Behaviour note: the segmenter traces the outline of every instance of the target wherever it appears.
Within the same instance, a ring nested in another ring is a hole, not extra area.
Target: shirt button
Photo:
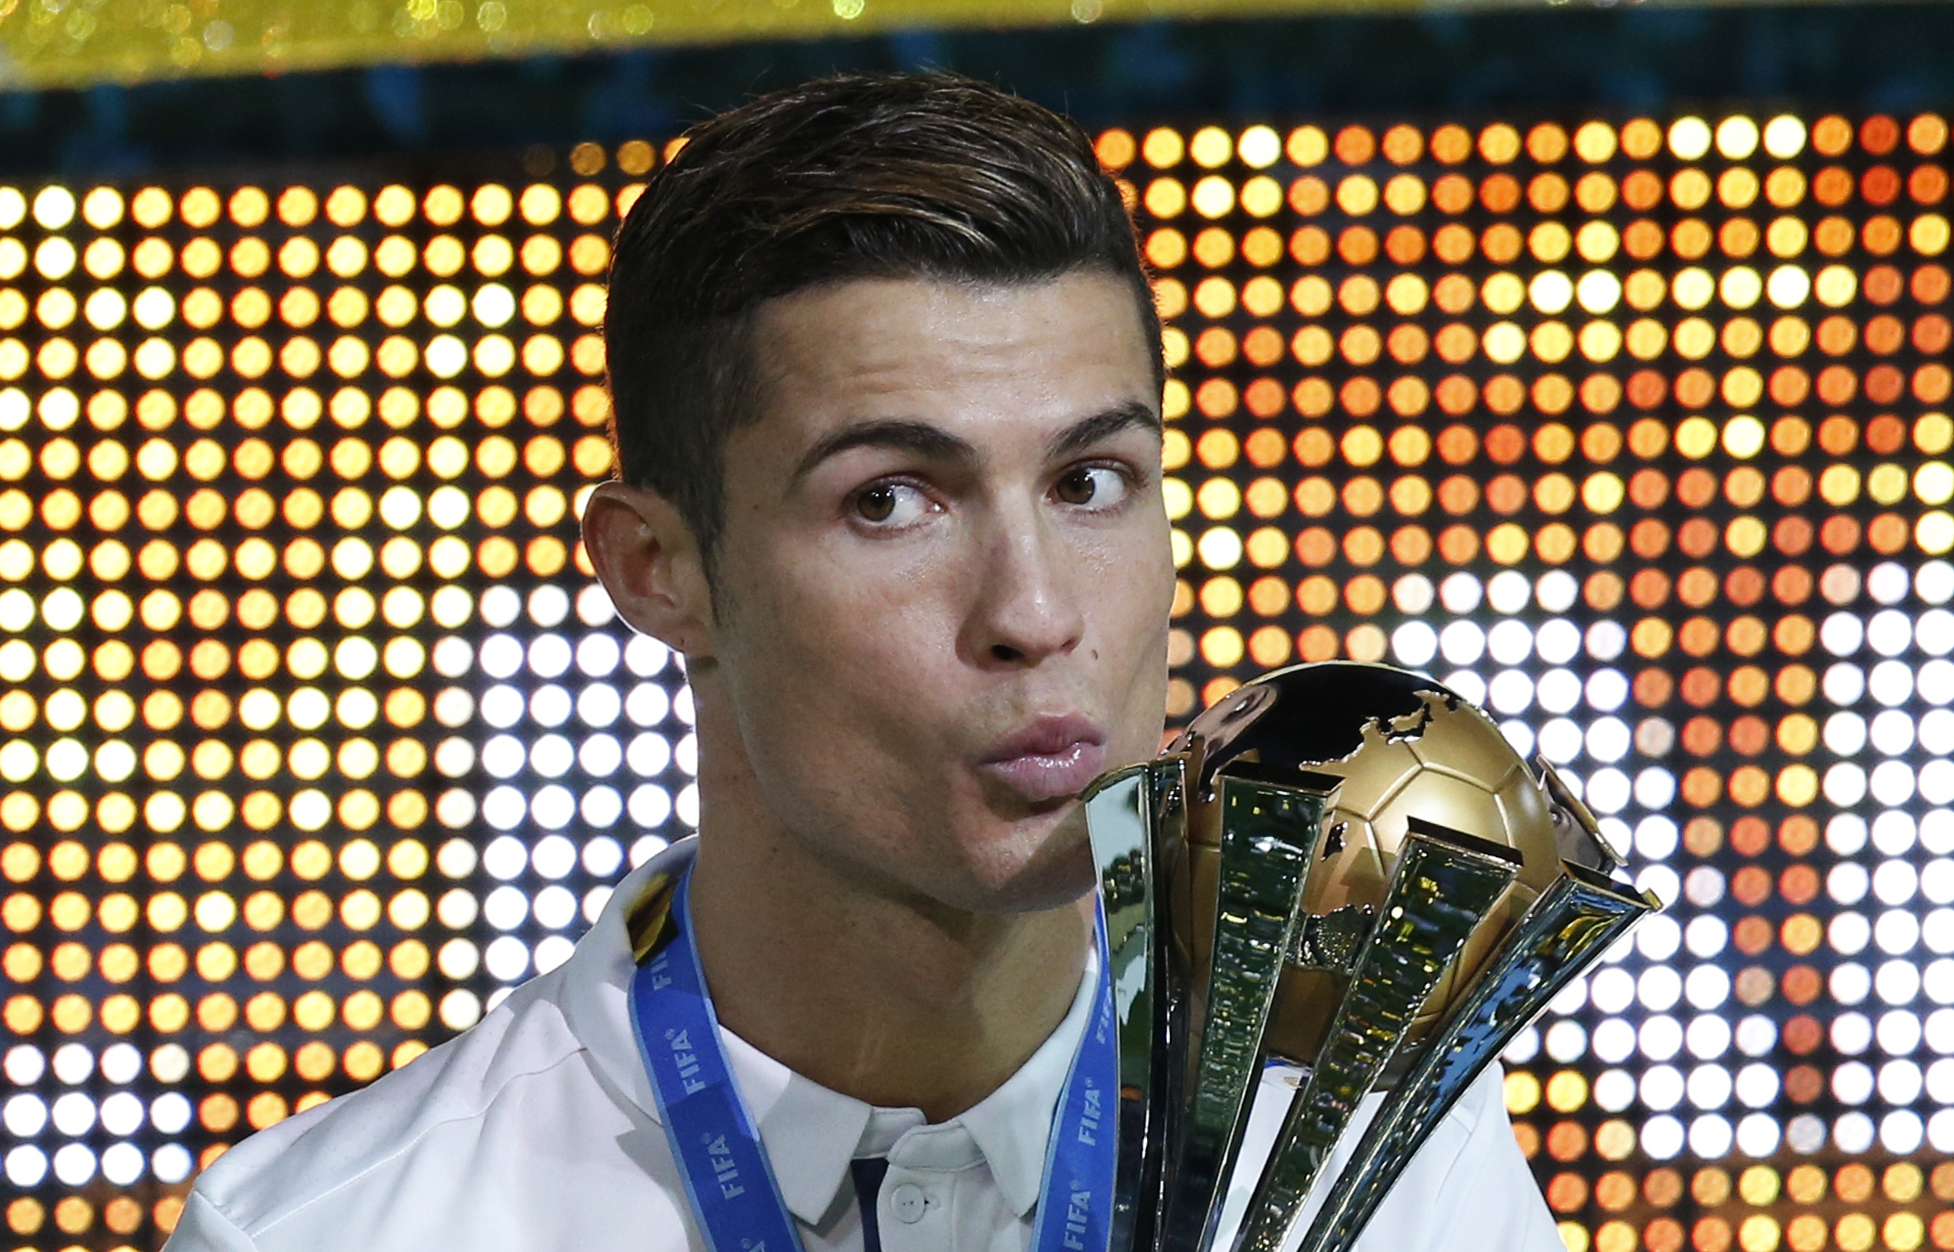
[[[926,1201],[923,1189],[912,1183],[905,1183],[896,1187],[891,1194],[891,1207],[897,1218],[905,1224],[913,1224],[921,1220],[925,1213]]]

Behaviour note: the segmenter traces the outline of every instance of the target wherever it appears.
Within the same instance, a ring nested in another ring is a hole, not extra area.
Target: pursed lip
[[[1000,781],[1033,803],[1077,795],[1104,769],[1106,733],[1097,723],[1076,714],[1042,715],[996,741],[977,764],[980,771]]]

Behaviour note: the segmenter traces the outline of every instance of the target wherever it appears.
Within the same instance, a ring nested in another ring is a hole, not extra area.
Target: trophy
[[[1568,985],[1659,903],[1609,875],[1622,863],[1589,812],[1542,759],[1531,770],[1485,714],[1428,677],[1381,665],[1328,661],[1281,670],[1244,685],[1200,715],[1159,760],[1107,773],[1086,792],[1085,807],[1104,909],[1118,1036],[1121,1093],[1112,1252],[1347,1252],[1416,1152],[1479,1073]],[[1307,1067],[1234,1238],[1220,1228],[1223,1204],[1239,1160],[1257,1078],[1270,1057]],[[1369,1092],[1383,1099],[1307,1226],[1305,1202]]]

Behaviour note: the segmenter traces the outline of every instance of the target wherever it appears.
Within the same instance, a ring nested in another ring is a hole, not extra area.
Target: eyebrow
[[[910,453],[932,461],[971,464],[978,459],[977,449],[967,441],[919,420],[893,419],[859,423],[834,432],[819,441],[801,458],[790,479],[797,482],[827,460],[855,448],[870,447]],[[1133,401],[1081,420],[1052,439],[1047,446],[1046,459],[1056,460],[1075,453],[1130,428],[1139,427],[1158,433],[1163,429],[1160,418],[1145,404]]]
[[[970,443],[922,421],[892,419],[860,423],[834,432],[817,442],[803,457],[791,476],[791,481],[799,481],[826,460],[857,447],[873,447],[911,453],[929,460],[969,464],[977,459],[977,451]]]
[[[1084,419],[1054,438],[1047,446],[1047,460],[1057,460],[1076,453],[1128,429],[1139,427],[1158,435],[1162,432],[1161,418],[1147,406],[1136,401],[1129,401],[1112,409]]]

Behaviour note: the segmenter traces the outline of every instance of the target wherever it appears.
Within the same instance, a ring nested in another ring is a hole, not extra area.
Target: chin
[[[1094,876],[1082,805],[1069,802],[1051,812],[1004,824],[1004,830],[997,829],[994,816],[986,824],[993,828],[978,837],[960,840],[961,883],[942,896],[944,902],[972,912],[1007,913],[1044,911],[1070,904],[1094,888]]]

